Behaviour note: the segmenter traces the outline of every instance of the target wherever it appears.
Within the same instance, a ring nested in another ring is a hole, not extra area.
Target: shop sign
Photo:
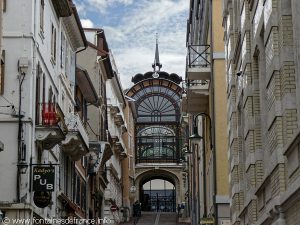
[[[55,172],[55,168],[51,166],[34,166],[33,169],[33,191],[48,192],[53,192],[54,190]]]

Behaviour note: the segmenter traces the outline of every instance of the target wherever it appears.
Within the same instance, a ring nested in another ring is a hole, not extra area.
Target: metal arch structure
[[[136,117],[135,135],[136,139],[136,164],[141,163],[179,163],[182,155],[181,149],[182,149],[180,118],[180,98],[182,90],[178,83],[174,82],[172,79],[157,77],[159,78],[150,78],[142,79],[127,91],[126,95],[135,101]]]

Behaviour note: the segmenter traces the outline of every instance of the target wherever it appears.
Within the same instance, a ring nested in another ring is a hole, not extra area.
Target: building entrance
[[[175,186],[171,183],[165,180],[159,179],[155,179],[149,181],[142,186],[140,199],[141,199],[142,206],[142,210],[145,211],[168,212],[176,212],[176,195]]]

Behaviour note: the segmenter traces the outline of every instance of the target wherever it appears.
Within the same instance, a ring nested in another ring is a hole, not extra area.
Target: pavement
[[[138,225],[190,225],[190,223],[182,222],[178,223],[178,218],[176,213],[168,212],[142,212],[142,216],[139,218],[137,223],[135,224]],[[133,219],[130,221],[125,223],[121,223],[121,225],[134,225],[134,223]]]

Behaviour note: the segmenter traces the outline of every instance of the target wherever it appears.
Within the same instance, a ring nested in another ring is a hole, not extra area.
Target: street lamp
[[[189,138],[192,142],[199,141],[204,138],[202,137],[198,134],[197,120],[198,116],[203,116],[208,119],[209,123],[210,131],[210,147],[211,151],[213,148],[212,139],[212,135],[211,131],[212,133],[211,119],[209,115],[207,113],[201,112],[202,113],[198,113],[194,118],[193,125],[193,133]]]
[[[197,114],[194,118],[193,123],[193,133],[189,138],[191,142],[196,143],[200,142],[201,139],[202,141],[202,157],[203,163],[202,161],[203,181],[203,220],[207,221],[207,209],[206,182],[206,163],[205,146],[205,142],[203,139],[203,137],[198,134],[197,119],[200,116],[207,118],[209,123],[209,134],[210,146],[210,150],[214,149],[213,148],[212,139],[212,133],[211,119],[209,115],[203,112]],[[213,175],[215,178],[215,153],[213,152],[213,171]],[[213,203],[215,207],[215,196]],[[201,217],[200,219],[200,223],[205,221],[201,221]],[[195,176],[194,174],[194,178],[195,180]]]

